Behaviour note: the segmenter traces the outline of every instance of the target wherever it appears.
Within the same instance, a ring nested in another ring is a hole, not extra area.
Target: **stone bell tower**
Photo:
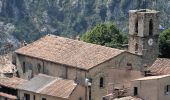
[[[159,12],[154,10],[142,9],[140,10],[130,10],[129,13],[129,44],[128,51],[130,52],[138,55],[141,56],[142,60],[142,64],[148,66],[152,64],[158,56],[159,52],[159,46],[158,42],[159,32]]]

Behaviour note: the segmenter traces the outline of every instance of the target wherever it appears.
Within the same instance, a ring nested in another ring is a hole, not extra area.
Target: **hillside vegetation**
[[[4,43],[11,43],[17,47],[20,41],[24,41],[31,42],[37,39],[46,34],[50,33],[54,34],[73,38],[79,35],[83,34],[97,24],[106,22],[115,23],[115,25],[125,33],[127,33],[128,27],[128,11],[131,9],[137,9],[146,8],[159,10],[161,12],[160,17],[161,15],[161,24],[166,28],[170,26],[170,0],[0,0],[0,28],[0,33],[4,38],[0,37],[0,48],[6,44]]]

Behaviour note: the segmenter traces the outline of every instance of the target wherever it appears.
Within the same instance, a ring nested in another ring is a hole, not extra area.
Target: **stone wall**
[[[166,78],[156,79],[143,80],[139,81],[139,80],[134,81],[132,87],[133,85],[132,90],[135,86],[136,87],[138,88],[138,92],[137,96],[145,100],[169,100],[170,96],[170,95],[168,92],[166,95],[165,91],[167,90],[165,90],[167,85],[170,85],[170,77],[164,77]],[[134,95],[132,91],[131,95]]]
[[[110,88],[116,87],[116,85],[119,85],[121,87],[129,88],[130,84],[129,84],[131,80],[138,78],[143,77],[142,73],[138,70],[140,70],[141,63],[141,59],[140,57],[126,52],[127,53],[123,53],[116,57],[108,61],[97,66],[93,68],[89,71],[88,76],[89,77],[92,79],[91,92],[92,90],[92,100],[102,100],[102,96],[106,96],[105,95],[112,92],[114,90]],[[103,77],[104,79],[104,87],[102,88],[99,87],[100,83],[100,78]],[[127,64],[131,64],[133,66],[127,66]]]
[[[113,58],[96,66],[93,68],[86,71],[79,69],[73,68],[75,67],[66,66],[54,63],[41,60],[34,58],[29,57],[20,55],[17,55],[17,67],[19,71],[20,76],[23,78],[30,78],[27,76],[31,76],[28,73],[32,71],[34,75],[38,74],[37,67],[38,63],[39,64],[42,66],[41,73],[43,73],[49,75],[54,76],[75,80],[79,83],[83,84],[84,86],[85,79],[86,77],[93,80],[92,81],[91,90],[92,100],[102,100],[102,96],[104,96],[110,92],[114,90],[109,88],[116,84],[121,84],[121,86],[124,86],[124,84],[129,83],[130,80],[142,77],[142,75],[140,71],[141,67],[141,57],[130,53],[129,52],[125,52]],[[104,87],[101,88],[99,87],[100,79],[102,76],[104,80]],[[26,72],[24,75],[22,69],[23,71],[22,64],[24,62],[29,64],[26,64]],[[87,88],[87,94],[83,94],[86,95],[88,98],[89,92],[89,88]]]
[[[23,100],[24,96],[24,94],[29,94],[30,96],[30,100],[34,100],[34,99],[33,99],[35,95],[35,99],[36,100],[42,100],[42,98],[46,98],[46,100],[80,100],[81,97],[81,100],[86,100],[85,97],[84,93],[85,95],[85,88],[80,85],[78,85],[75,89],[76,90],[73,90],[72,94],[71,94],[69,98],[68,96],[68,99],[63,98],[59,97],[52,96],[43,94],[35,93],[36,92],[31,92],[23,90],[19,90],[18,92],[18,96],[20,100]]]
[[[17,60],[16,58],[17,63],[17,67],[19,74],[21,78],[29,79],[35,75],[39,73],[41,73],[46,74],[52,76],[60,77],[63,78],[68,79],[75,80],[81,83],[84,82],[85,78],[85,74],[86,72],[84,70],[78,69],[74,67],[71,67],[55,63],[54,63],[47,61],[42,60],[31,57],[20,55],[18,55],[16,56]],[[23,71],[23,62],[25,62],[25,68],[26,72],[24,74]],[[40,71],[40,72],[38,70],[38,65],[40,65],[41,66]]]

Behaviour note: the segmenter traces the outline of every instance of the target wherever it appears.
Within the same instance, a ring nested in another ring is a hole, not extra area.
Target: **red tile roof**
[[[78,85],[78,84],[75,83],[74,80],[62,79],[62,78],[50,76],[42,74],[38,74],[38,75],[18,87],[21,90],[29,91],[31,92],[40,94],[47,95],[55,97],[64,98],[69,98],[74,91]],[[49,79],[51,80],[46,80]]]
[[[131,96],[127,96],[128,97],[117,98],[112,100],[143,100],[143,99]]]
[[[51,95],[52,96],[64,98],[69,98],[71,94],[74,90],[76,88],[77,84],[72,80],[58,79],[60,80],[57,80],[53,83],[52,83],[44,88],[43,89],[43,90],[38,93],[42,94]]]
[[[15,89],[17,89],[17,85],[18,86],[22,84],[28,80],[25,80],[20,78],[14,77],[10,78],[6,77],[1,77],[0,80],[0,86],[3,86]]]
[[[153,73],[155,75],[161,75],[170,74],[170,59],[166,58],[158,58],[153,64],[152,66],[147,69],[151,71],[151,73]]]
[[[102,46],[98,45],[70,39],[53,35],[46,35],[46,36],[32,43],[17,50],[16,49],[16,53],[23,55],[29,56],[44,60],[66,65],[76,67],[78,68],[87,70],[93,67],[110,59],[126,51],[122,50],[116,49]]]
[[[0,92],[0,97],[4,97],[9,99],[10,100],[17,100],[17,97],[13,95],[4,93],[2,92]]]
[[[152,76],[145,77],[141,78],[135,79],[135,81],[140,81],[151,80],[155,80],[165,78],[170,77],[169,73],[168,75],[164,75]]]

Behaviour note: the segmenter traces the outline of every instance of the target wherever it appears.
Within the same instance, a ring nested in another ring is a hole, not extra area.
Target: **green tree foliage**
[[[81,40],[85,41],[86,42],[97,44],[109,47],[118,48],[122,48],[122,44],[128,43],[127,42],[127,36],[120,32],[120,31],[114,24],[106,23],[104,24],[99,24],[97,25],[92,29],[86,32],[81,38]]]
[[[170,58],[170,28],[166,30],[161,33],[159,39],[159,43],[160,53],[160,57],[169,58]]]

